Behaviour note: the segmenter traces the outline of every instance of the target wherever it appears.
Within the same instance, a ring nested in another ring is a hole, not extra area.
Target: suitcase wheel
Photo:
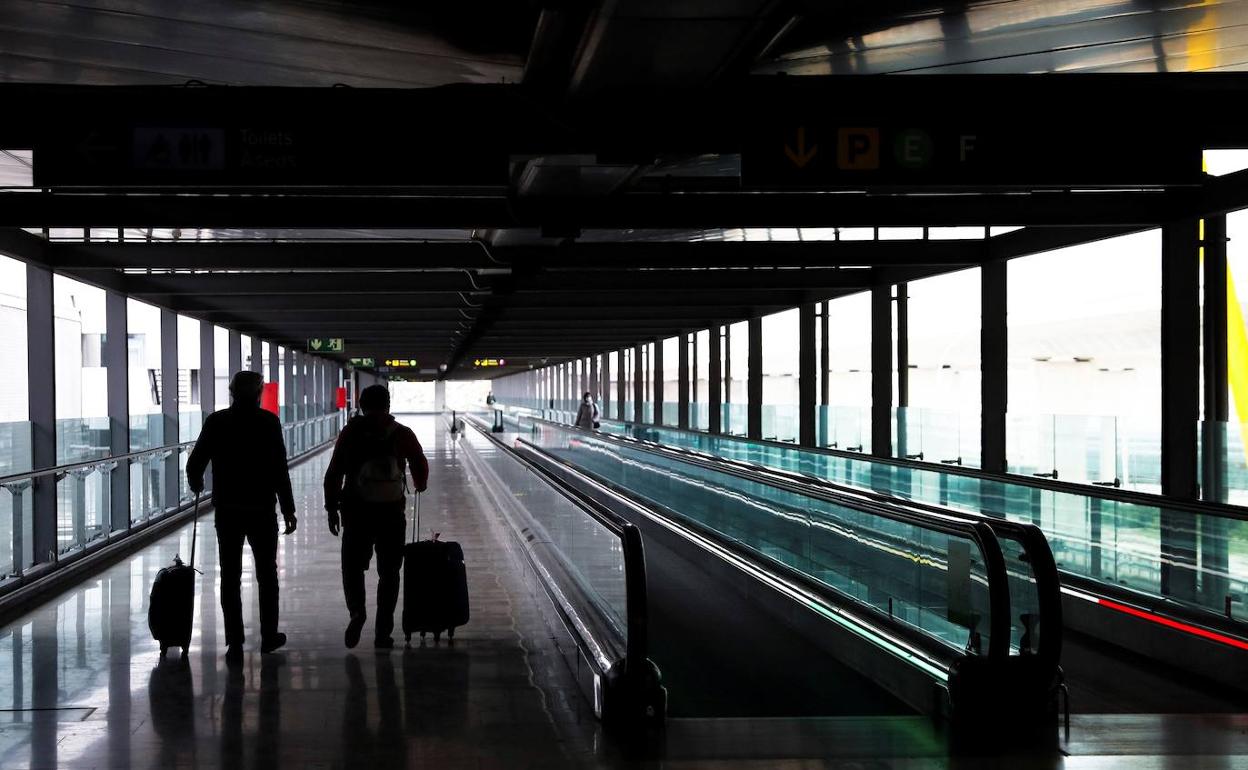
[[[407,633],[405,638],[406,642],[406,643],[409,647],[411,643],[412,634],[411,633]]]
[[[454,638],[454,634],[455,630],[453,627],[447,629],[447,634],[448,640]]]
[[[422,631],[420,633],[420,637],[422,640],[425,639],[426,635],[426,632]]]
[[[188,654],[189,650],[189,646],[183,646],[182,649],[182,656],[185,658]]]
[[[166,655],[168,647],[165,643],[161,643],[160,648],[160,655],[163,659]]]
[[[440,631],[434,631],[433,634],[434,642],[437,643],[440,641],[441,633]]]

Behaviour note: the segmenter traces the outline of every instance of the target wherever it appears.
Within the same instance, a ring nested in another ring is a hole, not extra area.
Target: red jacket
[[[350,482],[367,458],[364,451],[368,447],[364,434],[381,432],[388,423],[395,423],[394,415],[386,414],[358,415],[351,419],[339,435],[324,480],[324,494],[326,510],[338,511],[343,505],[350,506],[354,501],[354,487]],[[416,491],[424,491],[427,487],[429,467],[421,446],[413,431],[402,424],[397,424],[393,442],[395,452],[401,464],[407,462]]]

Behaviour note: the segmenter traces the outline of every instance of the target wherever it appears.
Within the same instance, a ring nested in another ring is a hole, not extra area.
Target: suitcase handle
[[[200,493],[197,492],[193,504],[193,528],[192,543],[189,566],[194,567],[195,555],[197,540],[197,527],[198,513],[200,502]]]

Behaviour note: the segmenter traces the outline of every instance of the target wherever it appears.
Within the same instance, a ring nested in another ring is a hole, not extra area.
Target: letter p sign
[[[838,132],[838,167],[843,170],[875,170],[879,168],[879,130],[875,128],[841,128]]]

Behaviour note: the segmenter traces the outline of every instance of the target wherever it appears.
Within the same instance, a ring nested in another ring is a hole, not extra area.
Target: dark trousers
[[[377,555],[378,584],[377,591],[376,636],[390,637],[394,624],[393,616],[400,590],[400,575],[407,524],[402,507],[386,506],[373,509],[356,510],[343,513],[342,550],[342,578],[347,607],[351,615],[366,614],[365,573],[369,568],[373,552]]]
[[[278,527],[276,513],[267,513],[232,511],[218,509],[216,515],[216,527],[219,549],[219,561],[221,573],[220,598],[224,618],[226,645],[242,644],[245,639],[242,615],[241,580],[244,540],[250,545],[259,595],[262,641],[270,638],[278,631],[278,610],[279,588],[276,563]]]

